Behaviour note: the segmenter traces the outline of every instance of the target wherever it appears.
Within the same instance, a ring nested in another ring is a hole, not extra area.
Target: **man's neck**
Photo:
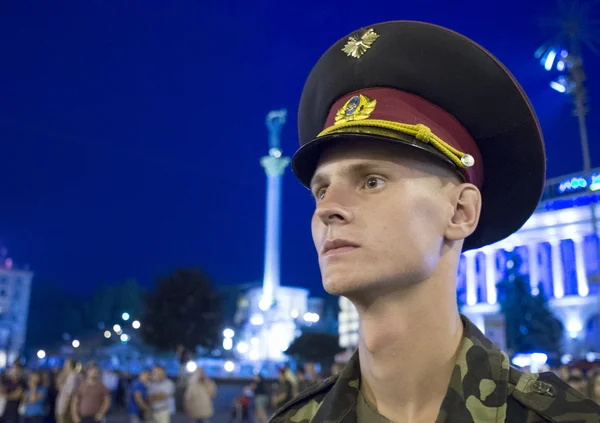
[[[381,414],[393,421],[410,423],[435,422],[454,368],[455,358],[463,335],[463,327],[455,301],[455,285],[453,280],[432,280],[422,282],[404,290],[380,296],[368,304],[356,304],[360,315],[361,335],[359,350],[361,377],[361,391],[367,400]]]

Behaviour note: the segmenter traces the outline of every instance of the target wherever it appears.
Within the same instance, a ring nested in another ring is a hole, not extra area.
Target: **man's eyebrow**
[[[387,163],[367,161],[362,161],[364,162],[353,163],[341,169],[340,174],[345,176],[358,173],[358,174],[365,173],[371,171],[375,171],[379,169],[387,169],[390,167]],[[327,181],[328,177],[324,172],[317,171],[313,176],[310,182],[311,189],[314,185],[321,185]]]

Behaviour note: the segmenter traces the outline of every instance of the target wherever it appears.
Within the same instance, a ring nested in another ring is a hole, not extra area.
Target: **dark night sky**
[[[576,119],[571,117],[569,99],[547,87],[551,78],[532,56],[545,37],[536,27],[536,17],[552,2],[548,0],[376,2],[362,1],[326,2],[322,0],[241,2],[170,1],[91,1],[56,2],[4,0],[0,6],[0,237],[17,263],[30,263],[39,283],[54,283],[77,292],[88,292],[100,284],[134,277],[149,286],[157,275],[179,266],[202,266],[216,283],[239,283],[262,278],[265,178],[258,159],[267,152],[266,112],[286,106],[290,114],[282,139],[284,152],[290,156],[296,149],[296,111],[303,83],[316,59],[337,39],[362,26],[391,19],[424,20],[447,26],[475,39],[504,61],[524,86],[536,108],[546,135],[549,177],[576,171],[581,167]],[[308,225],[314,202],[289,171],[285,176],[283,200],[282,277],[284,284],[308,286],[315,294],[321,292],[320,279]],[[596,102],[600,97],[600,79],[588,79],[592,110],[589,116],[593,164],[600,165],[600,149],[594,141],[600,128],[600,117]],[[587,75],[600,75],[600,57],[586,55]]]

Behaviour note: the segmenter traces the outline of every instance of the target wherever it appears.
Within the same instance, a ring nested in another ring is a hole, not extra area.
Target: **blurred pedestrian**
[[[311,362],[307,362],[304,366],[305,375],[308,382],[309,386],[313,386],[320,382],[321,378],[316,369],[315,363]]]
[[[216,396],[217,390],[216,384],[210,379],[206,375],[202,368],[198,368],[194,374],[190,379],[186,388],[184,396],[184,408],[186,413],[192,422],[201,423],[207,423],[214,414],[214,410],[213,401]]]
[[[4,387],[6,395],[6,403],[3,418],[3,423],[19,423],[19,407],[25,391],[26,387],[23,381],[21,368],[17,366],[12,366],[8,372],[8,378],[5,382]]]
[[[597,370],[591,374],[589,381],[589,395],[596,403],[600,404],[600,369]]]
[[[101,380],[99,368],[94,364],[88,367],[86,374],[86,379],[81,384],[76,394],[74,395],[71,407],[71,414],[74,423],[92,423],[103,422],[106,414],[110,407],[111,400],[110,393]]]
[[[23,417],[24,423],[43,423],[45,419],[47,411],[47,397],[48,389],[40,382],[42,382],[40,374],[36,372],[30,372],[27,383],[27,388],[24,394],[22,406],[23,410]]]
[[[66,360],[64,366],[57,379],[58,393],[56,403],[56,419],[57,423],[71,423],[71,402],[73,396],[77,391],[81,382],[82,377],[80,373],[81,365],[72,360]]]
[[[148,387],[148,396],[152,411],[152,419],[154,423],[170,423],[171,409],[171,404],[174,397],[175,389],[175,384],[167,376],[165,369],[160,366],[155,366],[152,371],[152,379]]]
[[[135,423],[150,422],[152,419],[152,411],[148,396],[148,386],[150,383],[151,376],[150,371],[144,369],[132,383],[127,406],[130,419],[130,423]]]
[[[255,423],[268,423],[268,418],[267,410],[269,403],[269,399],[267,383],[264,380],[262,376],[259,374],[255,376],[253,385],[254,393]]]
[[[45,423],[56,423],[55,415],[56,405],[57,392],[54,378],[52,373],[48,370],[44,370],[40,372],[41,378],[41,385],[46,388],[47,393],[46,398],[46,407],[45,405],[46,412]]]
[[[117,392],[118,388],[119,380],[117,373],[110,369],[107,369],[102,372],[101,379],[102,377],[102,382],[107,389],[110,393],[111,397],[111,410],[116,409],[117,405]]]
[[[297,395],[301,393],[309,387],[310,385],[309,381],[307,380],[305,372],[303,368],[299,367],[296,372],[297,386],[298,386],[296,395]]]
[[[572,388],[579,392],[583,394],[586,394],[587,386],[586,380],[582,377],[578,375],[574,374],[569,377],[569,378],[567,382]]]
[[[278,374],[278,381],[276,390],[272,396],[272,407],[276,410],[280,407],[286,403],[293,397],[292,393],[293,389],[291,384],[286,376],[286,373],[284,369],[279,369]]]

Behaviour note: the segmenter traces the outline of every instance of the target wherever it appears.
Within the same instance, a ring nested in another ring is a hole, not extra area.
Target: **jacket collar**
[[[435,423],[463,423],[467,422],[488,423],[504,423],[506,416],[507,399],[509,394],[509,360],[506,354],[493,345],[481,332],[478,328],[465,317],[461,316],[464,326],[464,333],[450,382],[437,419]],[[356,423],[356,404],[360,386],[360,369],[358,352],[356,352],[344,368],[333,387],[325,397],[317,413],[311,422]]]

